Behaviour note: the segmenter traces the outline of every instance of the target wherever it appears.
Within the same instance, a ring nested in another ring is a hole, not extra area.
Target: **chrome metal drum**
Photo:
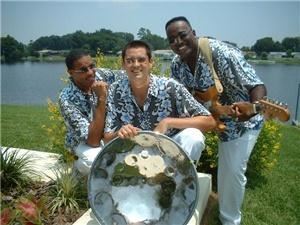
[[[167,136],[149,131],[140,131],[138,135],[131,139],[123,139],[117,138],[108,143],[99,154],[93,164],[91,170],[88,183],[89,201],[93,212],[100,224],[105,225],[182,225],[187,224],[194,212],[198,201],[199,188],[197,178],[197,173],[192,162],[180,146]]]

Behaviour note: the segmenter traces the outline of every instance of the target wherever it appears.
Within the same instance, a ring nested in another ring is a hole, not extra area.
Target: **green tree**
[[[267,37],[260,39],[256,41],[256,42],[252,48],[259,56],[262,52],[266,52],[268,53],[274,50],[274,42],[272,38],[270,37]]]
[[[20,60],[25,56],[25,50],[26,46],[16,40],[12,37],[8,35],[5,37],[1,37],[1,60],[8,63],[13,62],[19,61]]]
[[[150,30],[142,27],[143,28],[140,28],[137,34],[138,38],[143,41],[144,41],[151,45],[152,49],[155,50],[160,49],[164,49],[168,48],[168,44],[167,40],[157,35],[153,34],[151,34]]]
[[[300,37],[287,37],[283,39],[282,44],[283,47],[285,51],[291,50],[292,52],[299,51],[300,51]]]

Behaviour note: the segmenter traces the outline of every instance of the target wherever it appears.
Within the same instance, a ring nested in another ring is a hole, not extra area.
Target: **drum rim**
[[[162,136],[162,137],[167,139],[176,145],[177,147],[184,156],[191,162],[193,166],[192,170],[195,176],[196,180],[196,195],[195,204],[193,205],[192,212],[187,217],[185,221],[182,225],[187,225],[190,220],[195,212],[199,201],[200,186],[198,180],[198,174],[196,168],[196,167],[193,162],[179,144],[171,138],[164,134],[162,134],[158,132],[142,130],[140,132],[139,130],[137,135],[146,134]],[[91,188],[91,172],[93,167],[94,167],[97,160],[100,155],[104,154],[104,150],[110,146],[115,140],[120,139],[120,137],[116,137],[107,143],[97,155],[95,159],[92,164],[90,172],[88,176],[88,186],[87,184],[88,192],[88,200],[91,208],[94,215],[94,217],[98,222],[99,224],[103,225],[107,225],[107,224],[102,218],[98,218],[98,214],[96,210],[95,209],[93,201],[90,196],[89,192]]]

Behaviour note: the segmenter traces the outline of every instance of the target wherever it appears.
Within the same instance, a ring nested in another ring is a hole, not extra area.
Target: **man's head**
[[[129,42],[124,48],[122,52],[122,64],[128,75],[129,80],[132,82],[141,82],[148,81],[148,80],[152,66],[152,56],[150,46],[146,43],[142,41],[138,40],[134,40],[134,41]]]
[[[92,58],[91,57],[88,52],[87,52],[83,50],[80,49],[76,50],[72,50],[67,56],[65,60],[65,63],[67,67],[68,71],[74,82],[80,89],[86,92],[88,92],[95,81],[95,65]]]
[[[171,48],[174,52],[180,56],[182,60],[186,62],[189,61],[188,59],[197,53],[197,40],[195,31],[192,28],[190,23],[185,17],[181,16],[179,17],[175,17],[171,19],[166,23],[165,28],[168,40]]]

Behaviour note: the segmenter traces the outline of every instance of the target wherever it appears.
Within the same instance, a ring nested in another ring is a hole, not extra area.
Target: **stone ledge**
[[[188,223],[188,225],[199,225],[201,221],[204,211],[206,207],[209,196],[211,192],[212,185],[211,180],[211,176],[210,174],[198,173],[198,180],[200,188],[199,195],[199,201],[196,209],[191,219]],[[90,209],[80,217],[73,225],[99,225],[98,220],[97,222],[96,218],[91,209]]]

